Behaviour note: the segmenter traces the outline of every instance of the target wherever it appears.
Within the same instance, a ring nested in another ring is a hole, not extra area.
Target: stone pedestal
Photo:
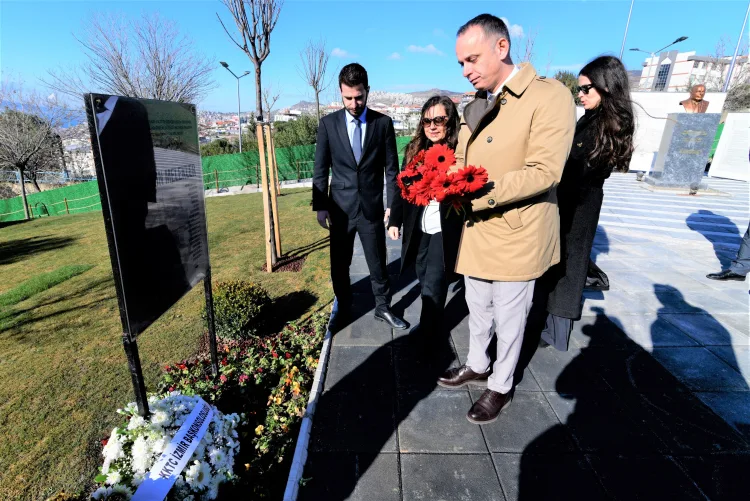
[[[714,113],[699,114],[671,113],[668,118],[654,165],[645,181],[657,187],[682,188],[689,188],[696,189],[701,188],[704,173],[721,115]]]

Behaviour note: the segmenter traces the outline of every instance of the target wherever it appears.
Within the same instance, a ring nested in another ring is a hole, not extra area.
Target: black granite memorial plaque
[[[700,188],[709,155],[720,119],[720,114],[700,114],[668,114],[667,122],[656,159],[654,165],[645,180],[649,184],[660,187],[695,189]]]

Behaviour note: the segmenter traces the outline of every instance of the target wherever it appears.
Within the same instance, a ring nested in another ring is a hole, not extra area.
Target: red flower
[[[262,367],[258,367],[260,368],[257,368],[257,372],[261,373],[263,372],[263,368]]]
[[[227,359],[226,357],[222,359],[220,363],[221,363],[222,366],[226,366],[228,363]]]
[[[438,173],[431,182],[431,187],[434,194],[434,198],[439,202],[443,202],[447,196],[455,194],[456,186],[454,182],[454,173]]]
[[[187,369],[187,365],[183,363],[179,363],[175,366],[181,370],[185,370]]]
[[[176,389],[172,386],[173,387],[169,387],[168,391],[171,392],[175,390]]]
[[[443,172],[456,163],[456,159],[453,150],[444,144],[436,144],[427,150],[425,157],[425,164],[432,166]]]
[[[227,379],[227,377],[226,376],[222,374],[220,377],[220,381],[223,383],[226,383]]]
[[[285,358],[288,359],[292,358],[291,357],[291,354],[288,352],[285,353]]]
[[[473,193],[481,189],[488,182],[488,176],[487,172],[484,168],[480,167],[479,168],[469,165],[458,171],[455,176],[456,185],[461,194]]]
[[[240,375],[239,380],[240,383],[243,383],[249,379],[249,376],[245,374],[241,374],[243,375]]]
[[[101,444],[103,447],[107,445],[108,441],[108,439],[106,438],[101,440]]]
[[[271,353],[273,358],[278,358],[278,355],[276,351],[272,351],[272,353]]]

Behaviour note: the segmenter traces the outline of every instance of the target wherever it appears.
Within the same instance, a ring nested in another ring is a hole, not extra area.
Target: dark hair
[[[408,144],[405,150],[405,161],[407,165],[419,151],[430,147],[433,143],[427,138],[421,121],[429,109],[439,104],[443,105],[448,116],[448,120],[446,124],[446,134],[444,142],[450,149],[455,149],[458,142],[458,136],[460,121],[458,112],[454,103],[449,97],[436,95],[429,98],[423,106],[420,116],[420,123],[414,137]]]
[[[588,77],[591,83],[601,96],[601,102],[597,108],[598,112],[594,141],[594,147],[589,154],[589,162],[592,166],[609,171],[627,172],[634,148],[633,144],[634,126],[634,117],[628,81],[628,75],[622,63],[618,58],[611,56],[602,56],[593,60],[583,67],[578,74]]]
[[[366,90],[369,86],[367,72],[363,66],[357,63],[350,63],[342,68],[339,75],[339,89],[343,83],[350,87],[355,87],[361,84],[365,85],[364,86]]]
[[[462,35],[470,28],[474,26],[478,26],[482,28],[486,36],[494,35],[498,37],[505,38],[508,42],[509,50],[511,44],[510,35],[507,26],[503,20],[491,14],[480,14],[469,21],[459,28],[456,36],[458,37]]]

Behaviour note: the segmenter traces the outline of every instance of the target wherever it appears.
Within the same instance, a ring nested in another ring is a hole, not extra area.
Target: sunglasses
[[[425,126],[429,126],[434,122],[436,126],[441,126],[446,124],[448,120],[448,116],[439,116],[432,118],[432,119],[424,117],[421,122]]]
[[[588,95],[590,90],[595,87],[593,84],[586,84],[588,85],[584,85],[578,86],[576,88],[576,92],[581,92],[585,95]]]

